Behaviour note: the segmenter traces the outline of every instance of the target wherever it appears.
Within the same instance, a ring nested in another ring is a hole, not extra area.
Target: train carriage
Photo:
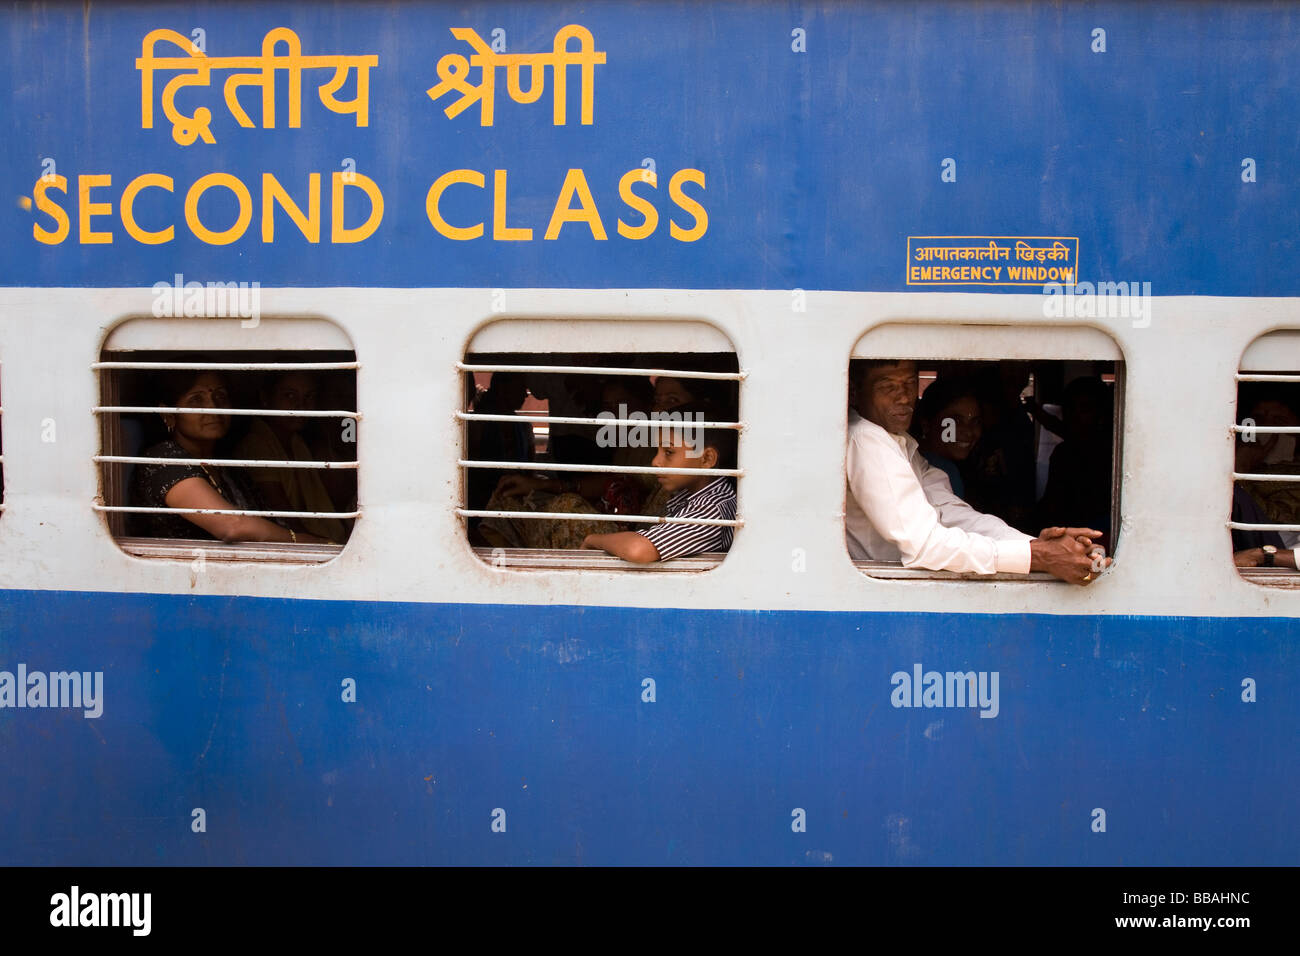
[[[785,4],[759,3],[107,5],[18,4],[1,13],[10,40],[3,167],[18,199],[5,205],[0,294],[3,502],[0,518],[0,862],[10,865],[572,863],[611,864],[1284,864],[1296,861],[1298,572],[1234,561],[1233,531],[1300,532],[1300,518],[1251,520],[1232,509],[1242,441],[1300,434],[1300,422],[1266,425],[1246,417],[1242,389],[1300,383],[1300,277],[1295,258],[1294,10],[1287,5]],[[1073,377],[1097,377],[1109,394],[1106,543],[1115,563],[1083,589],[1041,573],[974,575],[853,557],[846,542],[846,425],[856,362],[913,359],[923,375],[1023,367],[1031,394],[1051,401]],[[560,460],[560,435],[631,419],[564,413],[559,398],[493,416],[474,388],[507,376],[705,382],[729,396],[738,504],[730,547],[642,566],[590,549],[520,546],[481,535],[484,519],[538,520],[473,498],[476,471],[655,475],[654,467]],[[259,541],[150,535],[132,490],[172,409],[153,385],[175,372],[224,374],[236,433],[258,416],[297,421],[320,441],[309,458],[201,455],[192,466],[319,474],[334,506],[231,509],[287,528],[324,520],[346,532]],[[322,384],[316,404],[268,411],[261,397],[274,376],[299,372]],[[529,460],[483,457],[475,428],[521,423]],[[1297,478],[1272,461],[1277,502]]]

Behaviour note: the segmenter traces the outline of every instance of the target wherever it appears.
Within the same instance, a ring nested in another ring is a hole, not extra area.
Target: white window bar
[[[494,364],[469,364],[458,361],[457,370],[468,372],[528,372],[568,374],[616,375],[733,381],[745,380],[747,372],[705,372],[682,370],[631,367],[562,366]]]
[[[543,472],[560,471],[591,473],[636,474],[661,474],[706,476],[743,477],[743,469],[705,468],[659,468],[644,466],[591,465],[545,462],[507,462],[460,459],[457,464],[463,467],[490,468],[511,471]]]
[[[722,428],[742,431],[746,427],[744,422],[723,422],[686,420],[669,418],[672,412],[650,413],[645,417],[637,419],[627,419],[608,417],[573,417],[526,414],[487,414],[456,412],[456,418],[467,421],[530,422],[568,424],[625,425],[675,429],[684,427],[693,428]],[[649,417],[656,414],[660,417]]]
[[[360,517],[360,511],[346,512],[278,511],[274,510],[228,509],[208,509],[132,506],[109,506],[96,503],[91,506],[95,511],[108,512],[144,514],[199,514],[299,518],[333,518],[344,519]]]
[[[282,410],[209,407],[120,406],[97,406],[91,410],[96,414],[116,413],[120,414],[153,413],[210,414],[280,417],[293,417],[344,418],[361,419],[360,413],[347,410]]]
[[[542,519],[575,520],[661,524],[681,524],[726,527],[740,527],[744,525],[744,519],[714,519],[637,515],[607,515],[603,513],[565,513],[476,510],[457,508],[456,514],[466,517],[516,517]]]
[[[1239,382],[1289,382],[1293,383],[1300,382],[1300,374],[1280,374],[1258,373],[1237,373],[1234,379]]]
[[[161,370],[252,371],[312,371],[358,369],[360,365],[356,362],[292,362],[286,363],[266,362],[154,362],[103,361],[92,363],[90,367],[95,370],[116,369]]]
[[[1278,481],[1285,482],[1300,482],[1300,475],[1294,474],[1267,474],[1241,473],[1233,472],[1231,476],[1235,481],[1274,482]]]
[[[1248,523],[1230,521],[1225,523],[1227,527],[1234,530],[1257,531],[1277,531],[1300,532],[1300,524]]]
[[[92,460],[99,462],[187,465],[195,466],[210,465],[235,468],[252,467],[277,468],[321,469],[357,469],[360,464],[355,461],[309,461],[287,460],[190,458],[95,455]]]

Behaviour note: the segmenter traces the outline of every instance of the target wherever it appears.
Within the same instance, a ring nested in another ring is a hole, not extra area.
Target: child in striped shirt
[[[650,427],[658,431],[658,451],[651,464],[658,468],[711,469],[735,467],[736,432],[732,429],[702,428],[697,422],[723,420],[718,409],[709,402],[686,404],[668,413],[677,417]],[[634,563],[650,563],[712,551],[728,551],[733,541],[733,528],[728,525],[672,523],[648,525],[643,530],[587,535],[583,542],[583,548],[599,549]],[[734,520],[736,512],[737,496],[731,480],[724,476],[677,474],[660,474],[657,482],[673,495],[667,502],[666,517],[724,520]]]

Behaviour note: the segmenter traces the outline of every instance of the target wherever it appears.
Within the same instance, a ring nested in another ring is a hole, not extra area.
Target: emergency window
[[[850,362],[848,402],[850,414],[865,410],[858,388],[872,364],[881,370],[898,367],[879,363],[913,361],[917,372],[918,396],[905,433],[915,439],[924,467],[941,470],[952,492],[975,511],[995,516],[1006,525],[1033,536],[1048,526],[1090,527],[1103,533],[1097,542],[1112,554],[1121,529],[1121,445],[1125,367],[1117,344],[1108,336],[1093,328],[892,323],[877,327],[857,342]],[[1043,572],[981,574],[903,566],[900,550],[859,511],[854,515],[846,481],[846,544],[856,567],[870,576],[882,578],[1053,581],[1057,579]],[[867,418],[885,416],[885,404],[865,408]],[[895,433],[898,420],[886,428]]]

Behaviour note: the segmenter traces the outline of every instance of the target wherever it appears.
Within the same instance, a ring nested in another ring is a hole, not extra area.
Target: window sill
[[[572,570],[655,572],[696,572],[709,570],[719,565],[726,557],[726,553],[709,553],[648,564],[638,564],[592,549],[527,549],[474,547],[474,552],[485,564],[512,570],[533,571]]]
[[[115,540],[125,553],[137,557],[195,561],[200,550],[204,561],[269,563],[278,564],[322,564],[334,559],[343,549],[343,545],[331,544],[263,542],[228,543],[209,539],[171,539],[136,537],[122,537]]]
[[[1289,568],[1279,568],[1258,567],[1254,568],[1237,568],[1239,573],[1243,579],[1254,584],[1263,586],[1287,589],[1295,589],[1300,588],[1300,572]]]
[[[989,575],[966,572],[938,571],[905,568],[900,563],[862,560],[853,560],[854,567],[868,576],[882,579],[915,580],[958,580],[963,581],[1028,583],[1035,582],[1060,582],[1050,574],[1043,572],[1031,572],[1027,574],[997,573]]]

